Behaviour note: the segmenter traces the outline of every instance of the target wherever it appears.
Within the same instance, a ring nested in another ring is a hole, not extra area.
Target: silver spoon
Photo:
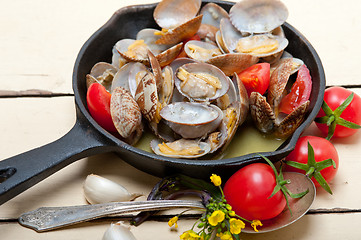
[[[184,200],[154,200],[150,201],[119,202],[89,205],[70,206],[60,207],[43,207],[30,212],[25,213],[20,216],[18,220],[21,225],[31,228],[39,232],[47,231],[91,220],[110,215],[128,213],[141,211],[166,210],[176,208],[204,209],[204,205],[200,201]]]
[[[165,210],[175,208],[206,209],[200,201],[188,200],[153,200],[151,201],[117,202],[101,204],[59,207],[43,207],[33,211],[22,214],[18,220],[21,225],[31,228],[39,232],[43,232],[103,217],[110,215],[142,211]],[[263,226],[258,228],[258,233],[270,232],[282,228],[291,224],[301,218],[310,208],[315,198],[316,190],[312,181],[306,176],[300,173],[284,172],[283,174],[285,179],[290,179],[291,183],[287,185],[288,189],[293,193],[298,193],[309,189],[308,193],[300,199],[296,199],[288,198],[292,214],[292,216],[287,206],[281,214],[274,218],[262,221]],[[251,233],[256,233],[248,223],[242,232]]]

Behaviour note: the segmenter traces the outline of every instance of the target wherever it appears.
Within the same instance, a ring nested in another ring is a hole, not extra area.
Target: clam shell
[[[153,13],[154,19],[159,26],[164,29],[172,29],[179,26],[184,23],[195,17],[199,10],[201,5],[201,0],[181,0],[183,1],[175,0],[163,0],[159,3],[158,3]]]
[[[157,32],[160,30],[150,28],[146,28],[141,30],[137,33],[136,39],[139,40],[144,40],[145,43],[149,48],[154,55],[157,55],[166,50],[172,47],[174,45],[168,45],[158,44],[154,43],[161,37],[160,35],[156,35],[155,32]]]
[[[172,103],[166,106],[159,112],[163,119],[165,119],[172,130],[184,138],[191,138],[191,139],[203,137],[207,135],[210,132],[214,131],[219,125],[223,117],[222,111],[218,107],[214,105],[207,105],[202,103],[188,102],[175,102],[177,103]]]
[[[270,78],[270,82],[268,91],[267,100],[272,108],[276,110],[283,96],[283,94],[289,78],[291,74],[293,64],[292,59],[288,58],[284,58],[286,59],[281,59],[280,62],[279,66],[274,70]],[[277,117],[278,113],[276,113]]]
[[[86,77],[86,83],[88,88],[92,83],[97,82],[101,84],[109,91],[112,82],[115,74],[116,74],[117,70],[114,66],[108,63],[104,62],[97,62],[92,68],[90,72]]]
[[[113,90],[111,97],[110,106],[111,117],[116,128],[119,133],[123,138],[127,138],[131,136],[136,130],[140,128],[141,124],[141,113],[137,103],[130,94],[129,91],[121,87],[118,87]]]
[[[121,56],[128,61],[136,62],[140,62],[146,64],[148,64],[147,51],[148,48],[143,51],[141,51],[141,54],[136,56],[136,57],[129,56],[127,53],[129,46],[138,40],[132,39],[123,39],[117,42],[116,49]]]
[[[220,23],[220,34],[219,38],[222,38],[218,40],[221,45],[221,47],[226,53],[230,53],[235,51],[237,44],[239,40],[240,39],[244,37],[244,35],[236,29],[228,18],[223,18]]]
[[[220,49],[216,46],[210,43],[204,42],[202,41],[192,40],[187,42],[184,46],[184,51],[186,52],[187,56],[198,61],[205,62],[211,58],[220,55],[221,53]],[[191,47],[192,45],[197,47],[197,49],[192,51]]]
[[[221,70],[225,75],[229,76],[233,75],[234,72],[239,73],[249,67],[255,64],[259,61],[258,57],[249,54],[239,53],[227,53],[229,54],[224,54],[210,58],[207,62],[208,63],[215,66]]]
[[[195,140],[188,140],[184,139],[176,140],[173,144],[175,143],[184,146],[192,146],[197,145],[201,148],[202,152],[196,155],[171,155],[165,154],[159,150],[159,148],[158,144],[161,144],[162,142],[156,139],[154,140],[152,140],[150,144],[153,151],[158,155],[175,158],[197,158],[205,155],[209,152],[211,148],[209,144],[204,142],[202,142]]]
[[[178,69],[175,74],[175,84],[179,92],[186,97],[192,101],[201,101],[201,102],[214,100],[222,96],[228,91],[229,85],[229,81],[227,80],[227,76],[218,68],[210,64],[204,63],[200,63],[196,62],[198,63],[192,63],[186,64],[182,66],[185,70],[191,73],[206,73],[214,76],[218,78],[223,86],[219,89],[217,89],[214,96],[206,97],[202,97],[192,98],[189,94],[189,93],[182,91],[181,86],[181,81],[177,76]]]
[[[237,87],[238,93],[237,97],[238,95],[237,101],[238,101],[240,105],[239,107],[240,115],[238,124],[241,125],[246,119],[248,115],[250,104],[250,102],[247,91],[243,83],[239,78],[237,74],[234,74],[233,78],[233,82],[235,82]]]
[[[137,90],[136,88],[135,100],[138,104],[142,114],[150,123],[153,120],[157,110],[158,97],[156,83],[154,76],[152,73],[148,72],[141,80],[138,85]]]
[[[118,87],[122,87],[129,91],[130,90],[129,81],[129,75],[131,70],[135,63],[136,62],[132,62],[125,64],[123,67],[118,70],[113,79],[111,87],[111,92],[115,90],[114,89]]]
[[[244,37],[238,40],[240,41],[244,41],[257,42],[261,45],[265,40],[270,38],[276,40],[278,43],[278,48],[274,50],[269,52],[263,53],[248,53],[257,57],[262,58],[267,60],[268,59],[265,57],[270,57],[267,61],[276,61],[274,60],[276,57],[276,60],[280,58],[282,54],[282,51],[288,46],[288,42],[287,38],[274,35],[270,34],[271,33],[267,33],[265,34],[258,34],[245,37]]]
[[[278,124],[277,125],[274,134],[276,137],[283,138],[287,137],[293,133],[301,124],[305,118],[310,101],[306,101],[306,102],[302,104],[292,112],[288,115]]]
[[[169,104],[172,98],[174,90],[174,76],[172,68],[169,66],[167,66],[163,69],[162,74],[161,87],[159,91],[158,90],[159,102],[164,106],[168,104]]]
[[[157,90],[159,91],[161,87],[162,77],[162,70],[160,65],[157,59],[152,52],[148,50],[148,56],[149,60],[152,70],[156,82]]]
[[[250,111],[252,119],[255,125],[261,132],[266,133],[271,133],[274,129],[275,123],[276,125],[276,120],[275,116],[271,107],[266,100],[266,98],[259,93],[257,92],[252,92],[250,96]]]
[[[221,7],[217,4],[213,3],[207,3],[207,4],[203,6],[200,12],[200,14],[204,14],[203,15],[202,23],[204,24],[211,25],[219,29],[221,19],[224,18],[229,18],[228,13]]]
[[[133,62],[131,66],[128,71],[128,78],[129,90],[131,93],[133,97],[135,97],[136,91],[137,88],[140,81],[145,75],[145,74],[149,73],[149,71],[147,67],[143,64],[138,62]]]
[[[180,43],[164,51],[157,55],[156,56],[157,59],[161,67],[163,67],[170,64],[179,54],[182,49],[183,45],[183,43]]]
[[[283,24],[286,20],[288,16],[288,11],[285,5],[281,1],[277,0],[242,0],[238,2],[231,8],[229,13],[232,24],[241,32],[256,33],[262,33],[269,32]]]
[[[176,44],[182,41],[195,35],[200,27],[203,15],[199,15],[186,22],[179,26],[175,28],[170,30],[159,38],[155,43],[158,44]]]

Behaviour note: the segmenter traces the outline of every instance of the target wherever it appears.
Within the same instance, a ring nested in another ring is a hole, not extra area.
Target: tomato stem
[[[331,139],[335,131],[336,126],[339,125],[349,128],[353,129],[357,129],[361,128],[361,126],[359,125],[341,118],[341,115],[345,109],[349,106],[353,99],[355,93],[351,93],[340,106],[338,106],[333,112],[332,110],[325,101],[323,101],[322,108],[325,114],[325,116],[321,117],[315,119],[315,122],[325,124],[329,127],[328,132],[326,139],[329,140]]]
[[[331,166],[336,169],[336,164],[334,160],[330,159],[328,159],[318,162],[316,162],[315,157],[314,150],[311,144],[308,141],[308,160],[307,164],[304,164],[292,161],[286,161],[285,163],[290,166],[295,168],[300,169],[305,171],[305,175],[309,177],[310,178],[314,177],[316,181],[320,184],[320,186],[324,188],[328,193],[333,194],[328,184],[320,172],[322,170],[326,168]]]

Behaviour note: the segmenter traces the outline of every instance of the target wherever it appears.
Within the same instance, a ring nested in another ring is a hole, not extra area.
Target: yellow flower
[[[232,240],[233,238],[230,232],[228,231],[227,231],[223,233],[217,233],[216,236],[220,238],[222,240]]]
[[[223,221],[225,218],[225,214],[224,212],[220,210],[215,210],[217,211],[214,211],[208,219],[209,224],[213,226],[215,226],[219,223]]]
[[[221,180],[220,176],[216,175],[217,174],[212,174],[212,176],[210,178],[212,182],[215,186],[220,186],[221,184]]]
[[[177,222],[178,220],[178,216],[175,216],[169,220],[168,223],[169,227],[172,227],[174,225],[176,229],[178,226]]]
[[[189,231],[184,232],[180,237],[181,240],[200,240],[200,237],[197,233],[192,230],[187,230]]]
[[[255,232],[258,232],[257,228],[255,227],[259,226],[263,226],[263,225],[260,220],[253,220],[251,224],[251,227],[253,227]]]
[[[230,221],[230,232],[233,234],[239,234],[244,227],[245,229],[245,224],[242,220],[234,218],[231,218]]]

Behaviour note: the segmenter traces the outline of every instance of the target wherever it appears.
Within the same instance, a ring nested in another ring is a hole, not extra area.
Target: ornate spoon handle
[[[86,221],[91,220],[109,215],[142,211],[165,210],[175,208],[181,208],[204,209],[204,205],[200,201],[184,200],[154,200],[150,201],[119,202],[101,204],[73,206],[59,207],[43,207],[33,211],[22,214],[18,219],[20,224],[33,229],[39,232],[46,231]]]

